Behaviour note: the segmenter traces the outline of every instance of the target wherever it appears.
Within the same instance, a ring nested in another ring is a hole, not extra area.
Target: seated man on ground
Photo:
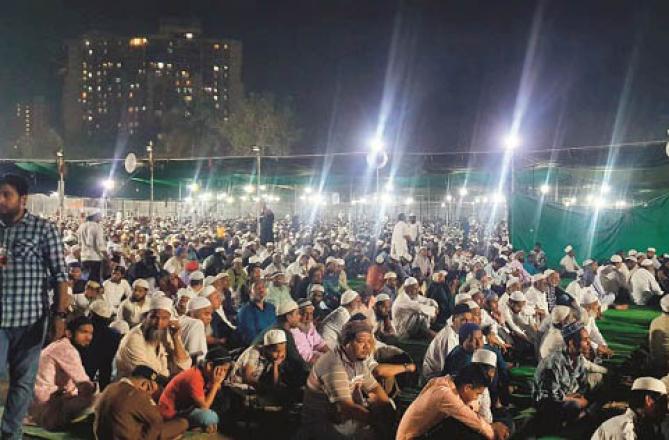
[[[322,355],[314,366],[310,374],[304,396],[302,418],[302,433],[305,438],[320,438],[337,439],[365,437],[373,431],[380,438],[386,438],[392,434],[394,412],[391,407],[388,397],[380,385],[374,378],[371,371],[365,362],[373,352],[374,341],[371,328],[365,320],[355,320],[347,323],[342,330],[341,345],[334,350]]]
[[[584,318],[585,322],[585,327],[588,331],[593,349],[597,356],[606,357],[611,357],[613,353],[600,331],[597,325],[596,320],[601,318],[601,309],[600,302],[597,295],[588,290],[583,293],[581,300],[581,304],[588,316]]]
[[[562,336],[566,346],[562,350],[555,350],[540,362],[536,370],[534,380],[533,399],[537,408],[537,425],[546,429],[546,432],[553,432],[567,424],[575,422],[581,419],[590,403],[585,395],[588,390],[587,376],[584,356],[590,352],[590,341],[587,331],[579,321],[562,327]]]
[[[286,335],[284,331],[272,329],[264,333],[262,345],[252,345],[245,350],[236,361],[231,373],[231,383],[244,384],[252,386],[259,395],[272,399],[279,399],[285,394],[286,386],[281,373],[281,366],[286,358]]]
[[[219,415],[213,408],[221,387],[231,368],[233,361],[227,351],[220,346],[209,351],[203,359],[199,361],[197,365],[176,375],[166,386],[160,398],[159,404],[160,412],[165,420],[170,420],[181,417],[186,418],[191,428],[200,428],[209,434],[217,431],[219,422]]]
[[[57,430],[65,427],[91,407],[95,401],[96,384],[90,380],[84,369],[79,351],[89,346],[93,337],[93,325],[89,317],[80,316],[69,322],[67,326],[66,336],[50,344],[41,352],[34,392],[34,398],[29,413],[30,418],[40,426],[48,430]]]
[[[163,421],[159,408],[153,401],[151,396],[158,391],[159,385],[164,387],[166,379],[147,366],[137,366],[128,377],[109,385],[97,400],[95,411],[94,433],[97,440],[139,439],[156,440],[160,439],[173,440],[179,438],[188,428],[188,420],[179,417],[169,421]]]
[[[150,300],[147,296],[150,287],[148,282],[143,279],[138,279],[133,282],[132,287],[133,290],[131,296],[122,301],[119,307],[116,319],[126,321],[131,329],[132,328],[141,322],[145,315],[149,310],[149,304]]]
[[[250,301],[242,306],[239,310],[237,317],[237,330],[241,343],[245,346],[249,345],[265,330],[273,325],[276,320],[276,308],[270,303],[265,302],[266,292],[266,287],[264,281],[260,280],[252,284],[250,290]]]
[[[669,295],[666,295],[661,298],[660,304],[662,311],[662,315],[657,317],[651,322],[649,330],[649,346],[651,362],[655,373],[661,376],[665,376],[669,371]]]
[[[389,295],[383,293],[376,296],[376,301],[373,307],[376,320],[376,324],[374,330],[374,335],[377,340],[389,344],[397,344],[398,342],[397,333],[391,317],[392,301]]]
[[[363,307],[361,296],[356,292],[351,290],[346,292],[341,296],[340,303],[341,305],[327,316],[321,323],[320,332],[327,345],[331,350],[335,349],[339,342],[339,338],[343,327],[349,321],[352,316],[361,311]]]
[[[436,301],[425,297],[419,294],[419,285],[417,279],[410,277],[404,281],[403,287],[392,306],[392,314],[399,338],[414,338],[432,340],[436,334],[431,328],[432,322],[437,317],[438,307]]]
[[[396,440],[406,440],[417,439],[428,433],[435,438],[474,439],[481,438],[491,440],[508,438],[508,428],[500,423],[490,423],[482,415],[478,413],[479,399],[490,383],[489,367],[479,364],[470,364],[462,369],[456,377],[447,376],[432,378],[405,412],[399,425],[396,436]]]
[[[93,380],[97,379],[101,392],[110,383],[111,379],[114,358],[123,335],[110,327],[112,312],[112,308],[103,298],[95,301],[91,304],[89,316],[93,325],[94,330],[91,344],[87,349],[80,352],[85,370],[88,376]]]
[[[317,331],[313,323],[314,307],[309,299],[304,299],[299,302],[299,309],[300,321],[297,328],[290,329],[298,350],[303,359],[312,366],[321,355],[330,349]]]
[[[84,292],[78,294],[74,294],[74,297],[72,307],[74,316],[89,316],[90,306],[96,299],[104,299],[101,286],[97,281],[87,281]]]
[[[181,331],[182,339],[185,349],[194,361],[198,361],[206,356],[208,349],[207,338],[205,329],[209,326],[212,320],[212,306],[210,301],[206,297],[198,296],[189,301],[187,308],[187,315],[180,316],[178,320]],[[210,286],[204,289],[214,289]]]
[[[662,434],[660,426],[666,417],[667,409],[667,392],[665,384],[656,378],[648,377],[641,377],[634,380],[629,398],[629,408],[621,415],[612,418],[602,423],[592,436],[592,440],[634,440],[639,439],[658,440],[666,438]]]
[[[172,321],[172,301],[167,297],[155,296],[150,303],[150,310],[142,324],[135,327],[122,339],[116,357],[117,377],[127,377],[138,365],[146,365],[162,376],[170,377],[186,369],[190,368],[192,361],[184,346],[181,335],[181,329],[177,320]]]
[[[445,364],[445,360],[447,356],[455,347],[459,345],[459,338],[458,334],[461,326],[467,323],[473,322],[473,317],[470,308],[467,304],[457,304],[454,308],[451,320],[452,322],[439,331],[428,347],[424,359],[422,367],[422,377],[426,381],[441,374]]]

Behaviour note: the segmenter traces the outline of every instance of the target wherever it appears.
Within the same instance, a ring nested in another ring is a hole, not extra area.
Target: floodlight
[[[517,135],[512,133],[512,134],[507,135],[504,139],[504,145],[507,150],[513,150],[520,146],[521,142],[521,140]]]
[[[541,194],[547,194],[550,190],[550,186],[546,184],[544,184],[540,186],[540,190]]]
[[[103,186],[105,190],[113,190],[115,186],[115,181],[112,179],[107,179],[102,182],[102,186]]]

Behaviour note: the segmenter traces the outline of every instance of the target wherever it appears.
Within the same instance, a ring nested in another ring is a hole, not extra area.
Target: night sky
[[[534,146],[604,144],[613,141],[658,139],[665,137],[669,122],[669,1],[562,1],[543,2],[496,0],[485,1],[303,0],[233,0],[229,1],[53,0],[5,0],[0,15],[0,107],[8,108],[16,99],[34,94],[46,95],[57,111],[62,78],[58,71],[65,64],[62,40],[95,28],[133,36],[157,31],[159,17],[200,18],[205,35],[238,38],[244,43],[243,78],[247,92],[266,91],[294,101],[304,133],[299,149],[305,151],[346,151],[362,149],[375,131],[381,114],[386,114],[384,138],[396,148],[418,151],[483,150],[499,147],[499,138],[512,124],[519,91],[524,89],[519,129],[525,145]]]

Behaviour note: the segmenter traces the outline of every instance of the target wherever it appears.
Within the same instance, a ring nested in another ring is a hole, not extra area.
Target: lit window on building
[[[192,100],[192,96],[188,95],[186,95],[185,97],[184,95],[184,100],[187,102],[191,102]]]
[[[93,55],[93,51],[94,50],[90,49],[89,48],[88,55]]]
[[[89,115],[88,118],[89,121],[92,121],[93,119],[93,117]]]
[[[220,70],[219,66],[215,65],[214,64],[213,69],[216,73],[217,72]]]
[[[82,92],[81,95],[81,96],[84,100],[87,96],[87,93],[86,92]]]
[[[228,50],[229,48],[228,44],[224,44],[224,50]]]
[[[224,65],[224,70],[228,70],[229,68],[229,66],[228,65]]]
[[[214,101],[217,101],[218,100],[218,96],[214,95],[213,97]]]
[[[193,39],[193,33],[189,33],[191,32],[185,34],[185,38],[191,40],[189,39]]]
[[[215,50],[219,50],[220,49],[220,45],[217,43],[216,42],[213,46],[214,51]]]
[[[84,46],[88,46],[86,47],[90,46],[90,41],[86,40],[85,40],[84,44],[86,45]]]
[[[146,38],[137,37],[130,39],[129,43],[131,47],[140,47],[144,46],[148,43],[148,39]]]
[[[121,62],[117,62],[117,68],[121,68],[122,67],[122,63]]]
[[[164,64],[163,62],[158,62],[157,65],[158,69],[163,69],[165,65]]]
[[[92,72],[88,72],[88,77],[90,78],[94,77],[93,76]]]

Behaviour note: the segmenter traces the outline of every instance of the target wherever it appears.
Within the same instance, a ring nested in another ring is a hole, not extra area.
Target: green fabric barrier
[[[587,258],[607,259],[617,251],[632,249],[644,250],[648,247],[656,247],[659,253],[669,251],[669,223],[665,220],[669,212],[669,193],[648,202],[646,205],[623,210],[604,209],[597,211],[591,208],[570,208],[549,202],[543,202],[539,199],[519,194],[513,196],[511,201],[510,222],[511,241],[516,249],[531,249],[536,241],[541,242],[551,266],[557,266],[564,253],[563,248],[570,243],[574,248],[578,261],[582,261]]]

